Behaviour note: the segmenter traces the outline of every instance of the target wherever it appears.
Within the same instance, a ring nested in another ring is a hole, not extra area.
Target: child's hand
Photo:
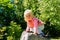
[[[25,30],[24,30],[26,32],[30,32]]]
[[[36,33],[32,33],[32,34],[37,35]]]

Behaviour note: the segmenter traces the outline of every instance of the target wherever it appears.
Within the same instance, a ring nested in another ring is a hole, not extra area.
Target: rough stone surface
[[[46,40],[50,40],[50,39],[43,37],[37,36],[39,35],[35,35],[29,32],[24,32],[26,31],[22,32],[22,34],[20,40]],[[27,35],[27,36],[26,37],[26,35]],[[26,38],[27,38],[28,39],[26,39]]]

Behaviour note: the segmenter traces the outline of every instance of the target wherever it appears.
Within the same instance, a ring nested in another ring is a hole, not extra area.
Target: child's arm
[[[38,33],[38,22],[36,18],[34,21],[34,34]]]
[[[43,23],[40,19],[39,21],[39,25],[43,25],[44,23],[44,21]]]
[[[26,32],[30,31],[30,28],[28,24],[27,25]]]

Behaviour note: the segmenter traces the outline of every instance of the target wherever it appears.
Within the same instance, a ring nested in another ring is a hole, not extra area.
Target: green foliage
[[[7,39],[7,40],[19,40],[19,38],[22,31],[22,28],[24,30],[26,28],[26,22],[24,21],[24,17],[23,16],[24,15],[24,12],[26,9],[31,9],[32,10],[34,15],[39,19],[40,19],[45,22],[45,29],[44,29],[44,33],[47,33],[53,37],[60,36],[60,19],[59,18],[60,18],[60,15],[59,14],[60,14],[60,0],[0,0],[0,31],[1,33],[0,33],[0,38],[5,39],[6,40]],[[1,30],[4,30],[4,31],[1,31]],[[5,30],[4,28],[6,28]],[[3,36],[1,36],[2,34]],[[21,24],[19,25],[19,24]],[[14,22],[13,22],[14,21]],[[5,35],[6,34],[6,35]],[[4,37],[3,36],[4,36]]]
[[[59,12],[60,8],[60,0],[41,0],[40,3],[40,11],[41,13],[40,18],[46,23],[45,27],[46,26],[45,30],[52,36],[55,37],[56,36],[60,36],[59,33],[60,35],[60,18],[59,20],[60,16],[60,10]],[[53,31],[54,31],[54,32],[53,33]]]
[[[11,1],[8,0],[1,0],[0,3],[0,22],[1,26],[5,25],[9,25],[10,21],[15,19],[15,7],[14,9],[15,5],[9,2]]]
[[[44,32],[47,33],[53,37],[60,36],[59,33],[60,35],[60,24],[59,26],[60,22],[60,18],[59,20],[60,16],[59,13],[60,15],[60,10],[59,12],[60,8],[60,0],[23,0],[23,5],[25,8],[23,9],[31,9],[36,17],[40,19],[45,22],[45,27]],[[53,31],[54,31],[54,32],[53,33]]]
[[[20,25],[17,25],[16,22],[11,21],[10,26],[8,26],[0,27],[0,39],[5,40],[19,40],[20,38],[21,32],[22,34],[23,29],[21,29]]]
[[[5,32],[6,30],[6,26],[2,27],[0,27],[0,39],[4,39],[5,38],[6,40],[7,33]]]
[[[25,8],[23,5],[23,0],[16,0],[14,4],[16,5],[15,14],[16,12],[16,20],[15,21],[19,24],[21,24],[22,29],[25,29],[26,27],[26,22],[24,20],[24,15],[23,17]],[[17,3],[16,4],[16,2],[17,2]]]
[[[12,36],[8,36],[7,39],[8,40],[13,40],[13,37]]]
[[[13,40],[19,40],[22,30],[20,26],[21,25],[17,25],[16,22],[11,21],[10,26],[8,26],[7,31],[7,32],[9,36],[8,35],[7,40],[11,37]]]
[[[23,9],[31,9],[36,17],[38,15],[39,17],[40,13],[40,10],[38,9],[40,4],[39,5],[39,1],[37,0],[25,0],[23,1],[23,5],[25,8]]]
[[[22,31],[21,26],[17,24],[18,23],[18,19],[20,21],[18,18],[20,17],[15,13],[16,11],[15,11],[16,10],[16,5],[15,4],[13,4],[14,2],[12,3],[12,2],[10,2],[9,0],[0,0],[0,39],[2,39],[2,40],[12,40],[13,39],[13,40],[19,40],[20,37],[20,35]],[[6,30],[1,29],[5,26],[6,26]],[[13,22],[13,21],[16,21],[16,22]],[[12,20],[13,20],[13,21]],[[11,21],[12,21],[12,22]],[[11,23],[10,22],[11,22]],[[16,22],[17,22],[17,23]],[[2,31],[2,32],[1,32]],[[5,35],[6,34],[6,35]]]

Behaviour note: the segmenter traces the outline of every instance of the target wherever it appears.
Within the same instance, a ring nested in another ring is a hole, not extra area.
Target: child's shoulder
[[[34,17],[33,20],[38,20],[38,18]]]

